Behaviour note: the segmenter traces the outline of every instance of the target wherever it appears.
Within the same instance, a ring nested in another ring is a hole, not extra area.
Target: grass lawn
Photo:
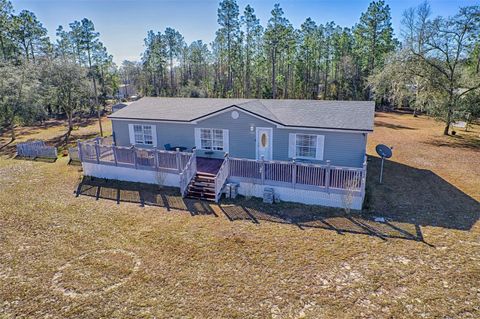
[[[255,199],[212,204],[182,199],[173,189],[132,188],[130,184],[83,180],[78,166],[66,166],[67,158],[60,158],[54,164],[12,159],[13,144],[3,148],[0,157],[0,318],[160,318],[164,317],[213,318],[480,318],[480,302],[480,129],[477,125],[472,132],[459,131],[456,137],[442,137],[442,124],[427,118],[390,113],[378,113],[376,119],[376,131],[369,139],[368,207],[364,211],[346,215],[341,210],[286,203],[268,206]],[[54,143],[64,131],[60,122],[49,122],[45,127],[21,128],[22,140],[38,137]],[[377,184],[379,161],[373,150],[378,142],[394,146],[394,157],[386,163],[384,185]],[[77,137],[93,135],[98,125],[92,121],[74,132]],[[387,217],[387,222],[375,222],[377,216]],[[83,195],[76,197],[74,192],[78,188]]]

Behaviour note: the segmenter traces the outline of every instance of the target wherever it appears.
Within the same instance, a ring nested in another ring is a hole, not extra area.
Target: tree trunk
[[[103,130],[101,120],[101,114],[99,105],[98,100],[98,96],[96,83],[95,76],[92,71],[92,66],[91,57],[90,46],[88,46],[87,49],[88,56],[88,60],[90,72],[92,72],[91,77],[92,75],[92,80],[94,88],[94,96],[97,112],[99,124],[100,136],[103,137]]]
[[[173,64],[173,57],[174,56],[170,55],[170,76],[171,96],[174,96],[174,81]]]
[[[4,44],[4,40],[2,36],[0,34],[0,44],[3,57],[3,60],[6,61],[7,59],[6,49]],[[477,64],[477,68],[478,70],[478,66]]]
[[[103,137],[103,129],[101,119],[101,113],[99,104],[98,100],[97,91],[96,81],[94,77],[92,77],[93,85],[94,87],[95,101],[97,112],[98,119],[99,123],[100,136]]]
[[[443,134],[445,135],[449,135],[449,130],[450,124],[446,124],[446,126],[445,126]]]
[[[73,130],[72,114],[69,112],[67,112],[68,122],[68,128],[67,132],[65,136],[65,145],[68,145],[69,140],[71,133]]]
[[[444,129],[444,130],[443,134],[445,135],[449,135],[449,130],[451,122],[452,112],[450,107],[447,113],[446,124],[446,125]]]
[[[276,59],[276,50],[275,47],[272,51],[272,98],[275,99],[276,97],[276,65],[275,67]]]
[[[11,126],[11,141],[14,141],[16,139],[15,128],[14,123],[13,123],[9,126]]]

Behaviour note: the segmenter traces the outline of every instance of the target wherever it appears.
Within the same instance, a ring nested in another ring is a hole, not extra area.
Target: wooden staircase
[[[201,172],[197,172],[196,176],[191,181],[187,188],[187,197],[202,200],[210,201],[215,202],[215,175],[213,174]]]

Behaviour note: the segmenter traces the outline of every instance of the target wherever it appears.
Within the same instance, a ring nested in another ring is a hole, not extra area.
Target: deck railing
[[[354,192],[364,192],[366,170],[366,163],[360,168],[332,166],[329,161],[324,165],[309,163],[305,163],[278,161],[249,160],[237,158],[229,158],[230,170],[230,176],[239,180],[247,182],[315,190],[321,189],[326,190],[348,190]]]
[[[215,177],[215,201],[216,203],[220,199],[223,188],[223,187],[229,176],[230,170],[229,166],[230,164],[228,156],[224,159],[224,160],[220,168]]]
[[[250,183],[320,191],[348,191],[365,197],[366,165],[366,156],[363,166],[359,168],[336,166],[331,165],[329,160],[326,165],[307,163],[280,161],[269,161],[227,157],[222,165],[215,178],[215,198],[217,202],[220,197],[223,186],[228,179]],[[118,166],[145,170],[162,171],[180,175],[180,188],[183,196],[185,196],[187,187],[197,172],[197,163],[195,153],[189,153],[130,147],[123,147],[112,145],[106,145],[97,140],[83,142],[78,141],[78,156],[81,162]]]
[[[77,141],[78,149],[78,157],[81,162],[118,166],[138,169],[160,171],[178,174],[183,171],[192,154],[183,152],[169,151],[155,149],[148,149],[133,147],[126,147],[111,145],[107,145],[98,140],[91,140],[84,142]]]
[[[180,190],[183,197],[186,196],[188,186],[193,178],[194,178],[197,172],[196,154],[194,152],[191,157],[189,159],[185,166],[185,168],[180,174]]]

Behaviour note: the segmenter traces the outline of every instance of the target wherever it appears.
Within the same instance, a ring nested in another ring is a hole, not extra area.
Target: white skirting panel
[[[115,166],[114,166],[82,162],[84,175],[100,178],[124,181],[133,182],[138,182],[152,184],[161,184],[165,186],[179,187],[179,175],[177,174],[163,172],[159,173],[155,171],[145,170]]]
[[[277,186],[264,185],[245,182],[239,182],[240,186],[238,190],[239,194],[244,195],[263,198],[263,192],[265,187],[272,188],[274,189],[274,195],[279,197],[280,201],[294,202],[313,205],[318,205],[341,208],[345,208],[346,206],[350,206],[349,208],[356,210],[361,210],[363,201],[360,195],[356,196],[343,194],[336,192],[325,192],[290,188]]]

